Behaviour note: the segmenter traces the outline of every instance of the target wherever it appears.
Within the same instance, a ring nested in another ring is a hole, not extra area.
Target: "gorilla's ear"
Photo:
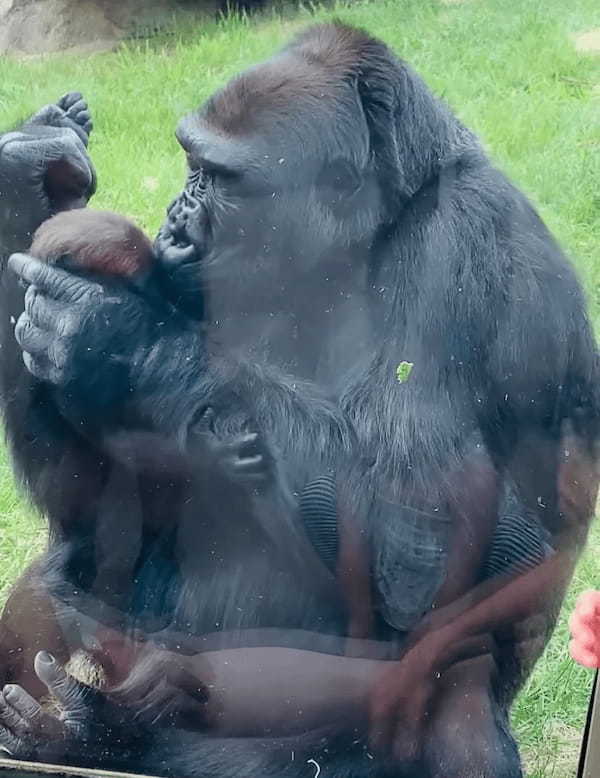
[[[343,158],[338,158],[325,163],[317,179],[317,184],[319,188],[325,188],[338,194],[342,197],[349,197],[355,193],[360,188],[362,181],[360,173],[356,166],[350,161]]]

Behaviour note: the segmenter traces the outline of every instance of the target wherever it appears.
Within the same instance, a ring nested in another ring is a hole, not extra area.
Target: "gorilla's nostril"
[[[179,221],[181,217],[181,208],[179,207],[171,212],[168,217],[168,225],[176,225]]]
[[[182,216],[187,219],[191,217],[197,217],[201,213],[202,209],[200,203],[196,202],[192,204],[186,204],[182,211]]]

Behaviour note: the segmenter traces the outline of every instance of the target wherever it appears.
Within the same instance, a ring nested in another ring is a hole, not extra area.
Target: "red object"
[[[591,668],[600,668],[600,591],[590,590],[581,594],[577,601],[569,622],[572,639],[569,647],[572,658],[581,665]]]

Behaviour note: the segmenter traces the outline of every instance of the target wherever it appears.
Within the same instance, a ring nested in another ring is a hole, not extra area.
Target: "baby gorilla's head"
[[[61,212],[43,223],[36,232],[29,253],[40,260],[61,266],[68,270],[81,271],[97,275],[123,278],[137,286],[144,285],[151,274],[155,261],[151,242],[137,226],[125,218],[113,212],[92,210],[86,208]]]

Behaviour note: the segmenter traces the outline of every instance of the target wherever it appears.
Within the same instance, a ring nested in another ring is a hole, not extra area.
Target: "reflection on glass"
[[[245,71],[178,124],[177,138],[187,156],[188,176],[153,244],[132,222],[114,214],[82,209],[95,190],[95,174],[86,149],[91,123],[86,101],[75,92],[0,139],[0,207],[3,266],[0,368],[4,414],[15,467],[51,526],[49,549],[17,580],[1,622],[0,748],[15,758],[180,776],[407,776],[414,778],[516,778],[522,774],[519,752],[507,720],[511,702],[545,645],[592,517],[597,487],[598,396],[597,355],[580,287],[570,265],[526,198],[490,162],[477,139],[383,43],[354,28],[326,23],[304,31],[271,60]]]

